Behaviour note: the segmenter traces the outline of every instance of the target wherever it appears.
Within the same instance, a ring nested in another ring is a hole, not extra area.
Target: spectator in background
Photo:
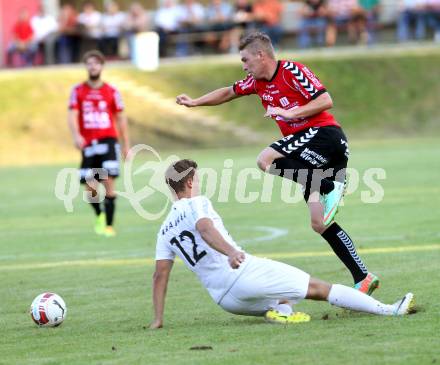
[[[71,63],[79,59],[79,47],[80,41],[78,25],[78,15],[75,9],[72,5],[67,3],[62,6],[60,12],[58,20],[59,32],[59,36],[57,42],[58,62],[63,63]]]
[[[407,41],[411,38],[410,33],[411,28],[413,25],[415,29],[414,34],[414,39],[419,40],[426,38],[426,29],[427,25],[426,18],[426,10],[427,0],[401,0],[401,11],[399,15],[397,27],[397,35],[398,41],[402,42]]]
[[[325,32],[327,25],[328,10],[327,7],[326,0],[305,0],[300,10],[301,21],[299,35],[299,46],[302,48],[306,48],[312,45],[311,33],[316,35],[316,44],[319,46],[323,46],[325,42]]]
[[[179,22],[181,27],[179,32],[183,34],[188,33],[193,33],[202,32],[206,30],[204,26],[205,15],[205,11],[204,6],[194,0],[184,0],[184,3],[180,6],[179,11]],[[185,56],[189,54],[189,41],[185,37],[181,37],[176,46],[176,56]],[[203,44],[202,40],[197,39],[194,43],[196,48],[201,48]]]
[[[436,42],[440,42],[440,0],[427,0],[427,22],[429,26],[433,28],[434,32],[434,39]]]
[[[8,48],[7,57],[7,64],[14,66],[23,64],[27,66],[32,66],[37,49],[37,45],[34,41],[34,32],[31,25],[29,11],[25,8],[20,10],[16,23],[14,24],[12,33],[13,37],[13,41]],[[19,56],[20,60],[16,63],[15,56]]]
[[[162,0],[161,5],[157,11],[154,18],[155,30],[159,36],[159,48],[160,56],[162,57],[166,56],[169,45],[169,36],[177,33],[179,26],[179,7],[174,0]]]
[[[115,57],[119,55],[119,40],[123,32],[126,21],[126,17],[125,13],[121,12],[117,3],[112,1],[106,3],[106,12],[102,16],[102,36],[99,42],[99,48],[102,53],[107,57]]]
[[[278,45],[283,33],[281,23],[281,18],[283,10],[283,4],[278,0],[257,0],[254,2],[253,11],[254,11],[253,15],[257,26],[259,30],[267,34],[270,38],[274,47]]]
[[[55,44],[57,35],[56,33],[58,29],[58,24],[55,18],[51,15],[45,13],[44,6],[41,4],[39,7],[38,13],[31,18],[31,24],[34,34],[34,39],[40,49],[41,48],[44,52],[45,64],[51,64],[55,63]]]
[[[232,21],[233,13],[233,8],[229,3],[222,0],[211,0],[211,1],[206,10],[206,18],[208,25],[208,32],[205,40],[208,44],[213,45],[221,52],[225,52],[229,50],[231,37],[230,33],[233,25]],[[212,32],[221,32],[219,36]]]
[[[329,20],[326,32],[326,44],[329,46],[334,46],[336,42],[338,33],[338,28],[342,27],[346,27],[348,35],[349,41],[354,43],[356,39],[356,35],[353,20],[354,22],[354,16],[358,8],[357,0],[328,0]]]
[[[93,49],[96,49],[98,45],[98,42],[102,35],[101,20],[102,22],[102,14],[98,11],[94,7],[93,3],[86,1],[83,5],[83,11],[79,14],[78,18],[78,22],[81,28],[81,32],[83,36],[83,52]]]
[[[375,25],[378,19],[380,7],[379,0],[358,0],[358,7],[355,13],[354,20],[354,25],[357,39],[359,44],[368,44],[373,42],[373,37]]]
[[[240,39],[245,33],[249,31],[254,27],[254,23],[253,8],[251,2],[248,0],[236,0],[235,3],[233,18],[233,28],[231,34],[231,40],[230,53],[238,53],[238,48]]]
[[[147,31],[149,24],[147,14],[145,10],[141,4],[137,2],[133,2],[130,6],[128,14],[126,20],[126,29],[130,34],[134,34]]]
[[[180,12],[180,24],[187,29],[194,30],[203,30],[203,24],[205,17],[205,11],[204,6],[194,0],[185,0],[181,7]]]
[[[130,56],[133,60],[134,54],[134,38],[137,33],[148,31],[149,23],[146,11],[140,3],[134,2],[130,6],[126,21],[125,27],[128,41]]]

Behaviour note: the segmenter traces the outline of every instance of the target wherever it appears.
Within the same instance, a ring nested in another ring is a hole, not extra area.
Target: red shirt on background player
[[[220,88],[195,99],[184,94],[177,96],[176,103],[189,107],[218,105],[245,95],[258,94],[266,111],[265,116],[273,118],[278,125],[284,137],[262,150],[257,159],[258,167],[262,170],[294,181],[302,185],[305,199],[308,205],[312,229],[323,237],[329,244],[335,253],[350,271],[357,289],[369,294],[378,287],[378,278],[368,271],[356,252],[354,244],[348,234],[333,220],[344,192],[345,176],[349,153],[347,140],[340,126],[328,111],[333,105],[331,97],[319,80],[307,67],[297,62],[283,60],[277,62],[270,38],[265,33],[255,32],[244,37],[240,42],[240,53],[243,69],[249,74],[244,80],[238,81],[232,86]]]
[[[119,159],[120,149],[118,140],[119,136],[123,144],[122,151],[122,156],[127,157],[130,147],[128,133],[127,120],[123,112],[123,103],[119,92],[113,87],[100,79],[105,60],[101,52],[94,50],[86,53],[83,58],[88,74],[88,80],[74,87],[71,93],[69,104],[68,124],[76,147],[81,150],[82,158],[81,166],[79,171],[81,183],[86,183],[85,187],[88,194],[88,200],[96,214],[95,233],[109,237],[114,236],[113,222],[116,195],[114,187],[114,179],[119,176]],[[102,199],[99,198],[98,189],[99,182],[105,186],[104,208],[105,214],[101,209]]]
[[[124,110],[122,99],[118,91],[113,87],[106,83],[102,83],[99,88],[92,88],[87,81],[74,87],[72,91],[69,106],[69,110],[78,110],[78,119],[79,133],[84,141],[84,147],[90,145],[93,140],[97,140],[105,138],[118,138],[118,134],[115,121],[117,114]]]

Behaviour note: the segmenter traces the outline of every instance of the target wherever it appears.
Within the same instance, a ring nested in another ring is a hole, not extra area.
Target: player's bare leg
[[[94,179],[90,180],[86,180],[85,189],[87,193],[89,202],[93,208],[95,212],[96,218],[94,229],[96,234],[100,235],[104,234],[105,226],[105,215],[101,208],[101,200],[99,196],[98,189],[99,183]]]
[[[108,178],[102,181],[103,186],[104,185],[106,192],[106,196],[116,196],[115,189],[115,178],[111,176],[108,177]]]
[[[392,305],[384,304],[369,296],[353,288],[338,284],[330,284],[314,278],[310,278],[309,286],[306,298],[314,300],[327,301],[331,304],[339,307],[351,310],[386,316],[410,314],[414,309],[414,297],[412,293],[408,293],[401,299]]]
[[[370,294],[379,286],[379,280],[376,275],[369,273],[356,251],[354,243],[346,232],[335,222],[326,223],[323,218],[325,210],[323,203],[323,193],[316,191],[312,192],[310,187],[305,189],[305,198],[308,203],[312,229],[323,237],[329,244],[335,253],[344,264],[350,271],[353,277],[354,283],[356,288],[365,293]],[[298,182],[300,177],[298,173],[298,169],[306,169],[306,179],[311,173],[307,171],[307,167],[299,161],[293,160],[285,157],[280,153],[271,147],[267,147],[258,155],[257,162],[259,168],[266,172]],[[321,190],[324,183],[332,184],[332,188],[335,190],[337,182],[332,182],[327,179],[321,179]],[[302,185],[307,186],[307,179]],[[312,186],[313,182],[308,185]]]
[[[324,225],[323,219],[322,219],[324,211],[324,207],[320,201],[320,195],[317,191],[310,194],[309,199],[307,203],[309,210],[311,221],[311,226],[314,231],[319,234],[322,235],[328,227]]]
[[[269,172],[268,171],[272,165],[275,159],[280,158],[284,158],[284,156],[280,153],[271,147],[267,147],[258,155],[257,160],[257,164],[260,169],[265,172]]]
[[[111,176],[107,177],[109,178],[103,180],[102,182],[105,188],[106,192],[104,202],[104,206],[106,214],[106,226],[104,234],[108,237],[112,237],[117,234],[113,228],[113,220],[115,208],[115,201],[116,197],[115,188],[115,178]]]
[[[325,175],[316,175],[314,169],[298,159],[287,157],[283,155],[272,147],[266,147],[259,155],[257,158],[257,165],[262,171],[288,179],[298,183],[303,187],[303,189],[306,201],[309,201],[310,190],[312,190],[311,186],[322,194],[326,194],[334,189],[334,182],[326,177]],[[321,220],[325,217],[322,213]],[[313,178],[313,182],[309,181]]]

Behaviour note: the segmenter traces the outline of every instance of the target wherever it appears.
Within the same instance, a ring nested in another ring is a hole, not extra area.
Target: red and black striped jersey
[[[261,99],[263,107],[267,110],[268,106],[279,107],[286,109],[290,109],[302,106],[326,92],[326,90],[314,73],[305,66],[297,62],[283,60],[279,61],[274,75],[271,80],[257,80],[252,75],[248,75],[245,79],[235,82],[233,89],[236,94],[241,96],[246,95],[257,94]],[[333,115],[326,110],[317,114],[305,118],[293,119],[287,120],[279,116],[272,117],[277,123],[283,135],[286,136],[311,127],[334,126],[339,126]]]
[[[117,138],[118,134],[115,124],[115,118],[117,113],[123,111],[124,108],[121,96],[117,89],[104,82],[100,88],[93,88],[86,82],[75,86],[72,90],[69,103],[69,109],[75,109],[79,111],[78,120],[80,133],[85,140],[86,145],[91,144],[93,140],[97,140],[105,138]]]

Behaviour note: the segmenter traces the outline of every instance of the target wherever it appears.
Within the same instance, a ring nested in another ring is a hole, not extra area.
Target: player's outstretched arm
[[[165,300],[167,288],[169,277],[173,264],[173,260],[157,260],[155,272],[153,276],[153,298],[154,320],[150,325],[150,329],[155,329],[162,328],[163,324],[163,317],[165,304]]]
[[[265,116],[280,116],[286,119],[292,119],[303,118],[315,115],[319,113],[329,109],[333,107],[333,102],[331,97],[329,93],[325,92],[319,96],[315,99],[302,106],[286,110],[282,108],[269,106],[266,112]]]
[[[195,99],[193,99],[186,94],[182,94],[176,97],[176,103],[187,107],[206,106],[212,106],[221,104],[229,101],[239,97],[234,91],[232,86],[217,89]]]
[[[221,234],[215,227],[212,220],[208,218],[200,218],[196,224],[196,228],[202,236],[203,240],[207,243],[213,248],[219,252],[227,256],[229,261],[230,266],[234,269],[238,268],[245,259],[245,255],[243,252],[236,249],[225,240]]]

